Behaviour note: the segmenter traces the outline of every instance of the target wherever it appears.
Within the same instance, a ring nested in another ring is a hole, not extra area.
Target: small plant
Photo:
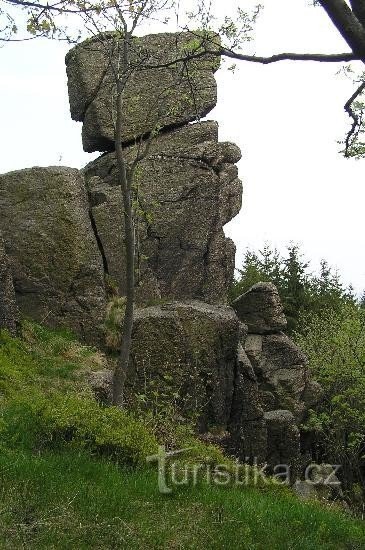
[[[126,301],[125,297],[114,296],[107,304],[105,322],[104,321],[106,345],[112,351],[117,351],[120,349],[121,341],[121,329],[125,315]]]

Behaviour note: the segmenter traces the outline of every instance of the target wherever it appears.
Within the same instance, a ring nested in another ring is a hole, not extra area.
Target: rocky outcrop
[[[216,105],[216,84],[213,73],[219,68],[220,58],[213,55],[201,55],[206,51],[216,51],[219,40],[216,35],[207,36],[197,33],[182,33],[164,33],[132,38],[130,48],[129,74],[123,94],[123,116],[121,142],[127,143],[147,134],[157,127],[175,127],[203,117]],[[121,57],[122,42],[114,33],[107,33],[90,40],[86,40],[68,52],[66,62],[71,115],[74,120],[83,121],[83,144],[85,152],[114,150],[116,89],[114,69],[120,70],[122,62]],[[199,57],[188,60],[187,56],[192,52],[199,53]]]
[[[258,382],[261,402],[265,411],[270,411],[278,409],[290,410],[294,415],[297,421],[301,421],[307,409],[318,399],[320,388],[311,381],[309,375],[307,358],[291,339],[280,330],[287,325],[283,309],[276,287],[270,283],[259,283],[250,288],[246,293],[235,300],[233,306],[240,320],[248,325],[248,333],[244,342],[245,350],[254,370]]]
[[[250,333],[264,334],[284,330],[287,324],[280,298],[277,289],[273,283],[263,282],[254,285],[244,294],[237,298],[232,305],[240,319],[244,320],[248,327]]]
[[[22,314],[51,326],[64,326],[70,328],[89,342],[97,344],[101,341],[102,334],[101,327],[105,306],[104,277],[102,261],[91,224],[84,182],[77,169],[58,167],[32,168],[0,175],[0,229],[3,235],[12,270],[17,303]]]
[[[137,399],[141,394],[148,407],[154,404],[161,406],[174,403],[177,410],[183,415],[196,420],[201,432],[225,428],[229,425],[235,381],[236,355],[240,329],[238,320],[232,309],[224,306],[211,306],[199,301],[166,303],[162,305],[138,309],[135,315],[132,352],[129,372],[127,378],[127,391],[131,399]]]
[[[232,143],[218,143],[218,125],[214,122],[203,122],[186,126],[160,136],[152,142],[147,155],[138,165],[137,184],[136,232],[138,243],[138,280],[137,295],[140,303],[162,298],[185,299],[200,299],[210,303],[226,303],[228,289],[233,278],[235,248],[233,242],[224,235],[223,226],[240,212],[242,189],[235,164],[241,157],[239,148]],[[85,167],[85,175],[89,191],[94,223],[103,250],[108,273],[116,282],[121,295],[125,294],[125,271],[121,192],[118,183],[115,154],[110,152]],[[125,149],[126,158],[132,162],[140,148],[136,146]]]
[[[218,123],[200,120],[216,103],[216,87],[213,75],[219,64],[216,56],[205,53],[209,45],[197,34],[178,33],[132,38],[131,70],[123,96],[123,123],[120,138],[127,170],[135,168],[133,184],[134,225],[136,240],[136,303],[131,358],[126,379],[125,395],[129,402],[150,407],[171,407],[182,422],[187,418],[195,420],[200,433],[207,441],[217,441],[241,459],[259,463],[296,465],[299,457],[299,424],[320,393],[320,388],[309,379],[306,357],[283,332],[286,322],[278,292],[271,283],[258,283],[233,303],[234,310],[226,305],[228,289],[233,278],[235,246],[224,234],[223,227],[240,211],[242,188],[236,165],[241,155],[236,144],[218,142]],[[89,343],[102,344],[104,313],[119,304],[119,315],[113,317],[117,337],[112,339],[116,349],[126,295],[123,208],[114,148],[115,86],[111,70],[121,44],[111,32],[76,46],[66,57],[72,118],[84,121],[83,136],[85,151],[104,150],[104,154],[80,172],[70,168],[32,168],[0,176],[0,230],[3,234],[6,252],[0,240],[0,325],[15,329],[14,287],[16,301],[22,314],[51,326],[71,328]],[[90,375],[90,384],[100,401],[110,401],[112,373],[108,368]],[[192,49],[201,53],[197,59],[173,63]],[[112,296],[107,308],[106,285]],[[105,46],[111,56],[105,58]]]
[[[294,467],[299,459],[299,426],[309,408],[317,402],[321,394],[321,387],[310,379],[307,358],[291,339],[280,330],[287,325],[279,295],[275,286],[270,283],[257,283],[244,294],[235,300],[233,306],[242,323],[246,323],[248,330],[242,341],[248,359],[255,377],[258,400],[264,412],[264,421],[267,431],[266,461],[272,466],[283,463]]]
[[[3,239],[0,231],[0,329],[7,329],[11,334],[15,334],[18,321],[18,311],[15,300],[15,295],[12,276],[10,268],[10,264],[6,254]]]

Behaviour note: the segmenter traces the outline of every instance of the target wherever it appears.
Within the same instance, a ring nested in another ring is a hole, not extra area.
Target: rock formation
[[[240,158],[239,148],[233,143],[219,143],[217,122],[200,121],[216,104],[216,86],[213,74],[220,64],[217,57],[203,51],[199,58],[185,63],[177,61],[190,50],[193,37],[187,33],[163,34],[133,39],[133,70],[123,94],[124,118],[121,140],[127,165],[131,167],[137,158],[134,194],[136,243],[137,305],[134,322],[132,351],[125,391],[130,401],[156,399],[173,403],[181,415],[195,418],[200,432],[213,439],[215,433],[225,434],[224,444],[240,458],[275,465],[278,461],[296,464],[299,454],[299,423],[318,397],[320,389],[309,379],[306,357],[283,332],[286,322],[276,288],[268,283],[259,283],[234,302],[233,309],[227,306],[227,293],[233,277],[235,247],[232,241],[225,237],[223,227],[240,211],[242,190],[236,164]],[[125,275],[123,209],[114,149],[114,120],[115,90],[110,65],[118,51],[118,41],[113,34],[105,34],[98,40],[86,41],[70,51],[66,57],[71,113],[74,119],[83,121],[83,141],[85,150],[105,153],[81,170],[59,167],[26,169],[0,176],[0,223],[14,283],[16,300],[22,314],[51,326],[67,326],[88,342],[102,346],[102,325],[111,288],[119,297],[125,295]],[[13,329],[16,318],[8,263],[0,241],[0,325]],[[111,380],[109,372],[94,375],[94,386],[100,399],[108,397]],[[106,39],[111,57],[106,60],[102,44]]]
[[[191,418],[198,414],[199,431],[204,432],[227,429],[230,419],[236,369],[236,351],[240,332],[239,322],[232,309],[224,306],[214,306],[196,301],[178,302],[138,309],[136,313],[133,334],[132,360],[127,378],[127,388],[132,397],[141,392],[146,396],[151,395],[155,392],[156,400],[163,404],[175,402],[180,413]]]
[[[271,464],[292,463],[299,457],[299,432],[298,425],[303,419],[307,410],[317,402],[321,394],[321,387],[310,379],[306,357],[290,338],[281,331],[287,325],[279,295],[275,286],[270,283],[258,283],[234,301],[232,305],[241,321],[247,325],[248,333],[244,339],[243,345],[255,376],[258,399],[264,411],[263,415],[267,429],[268,436],[267,461]]]

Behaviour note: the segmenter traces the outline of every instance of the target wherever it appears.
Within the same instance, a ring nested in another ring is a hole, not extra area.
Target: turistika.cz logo
[[[292,468],[286,464],[279,464],[272,467],[268,476],[267,465],[258,464],[256,459],[251,459],[250,464],[237,461],[230,466],[223,464],[211,465],[208,459],[206,463],[185,463],[180,460],[172,460],[180,455],[188,454],[191,448],[187,448],[174,451],[167,451],[165,446],[161,445],[158,449],[158,453],[147,457],[147,462],[157,464],[158,480],[158,488],[161,494],[171,494],[173,487],[184,486],[195,486],[200,482],[220,486],[255,486],[275,483],[279,485],[290,485],[292,481]],[[311,485],[341,485],[336,475],[341,465],[331,465],[329,470],[323,475],[320,465],[310,463],[304,471],[304,480]]]

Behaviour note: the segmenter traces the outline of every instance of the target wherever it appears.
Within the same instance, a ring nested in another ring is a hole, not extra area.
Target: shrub
[[[352,483],[362,481],[364,485],[365,463],[364,459],[365,449],[365,310],[355,304],[343,303],[341,311],[324,310],[319,314],[308,315],[301,321],[306,330],[296,336],[296,341],[303,350],[308,355],[313,376],[320,382],[324,390],[323,398],[311,415],[306,425],[307,429],[315,433],[315,443],[323,458],[334,463],[341,464],[345,482],[349,487]]]

